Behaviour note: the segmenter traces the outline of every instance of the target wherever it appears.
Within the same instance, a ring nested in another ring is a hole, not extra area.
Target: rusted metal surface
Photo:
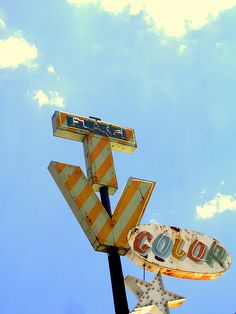
[[[93,247],[97,251],[108,253],[108,257],[112,286],[114,303],[115,309],[117,314],[127,314],[129,312],[125,290],[122,269],[119,255],[125,255],[129,247],[127,240],[127,233],[134,227],[139,224],[153,190],[155,183],[150,181],[132,178],[129,179],[115,209],[113,215],[110,204],[109,194],[113,195],[118,188],[118,184],[116,176],[112,153],[112,149],[131,154],[137,147],[134,130],[129,128],[126,128],[104,122],[97,118],[93,117],[86,118],[56,111],[52,117],[53,129],[54,135],[60,137],[83,142],[84,153],[86,162],[87,179],[80,167],[52,161],[48,167],[51,174],[80,224]],[[101,202],[98,198],[95,192],[100,192]]]
[[[107,252],[107,248],[114,246],[118,248],[120,255],[125,255],[129,247],[127,240],[127,235],[129,231],[139,223],[152,193],[155,183],[151,181],[133,178],[129,179],[118,202],[113,215],[110,217],[95,193],[90,183],[84,174],[80,167],[57,162],[51,162],[49,166],[49,171],[54,179],[77,219],[95,250],[102,252]]]
[[[230,255],[221,243],[215,239],[201,233],[186,229],[182,229],[171,226],[171,227],[154,224],[148,224],[135,227],[128,233],[128,242],[130,246],[127,256],[138,265],[150,271],[155,272],[159,271],[164,274],[171,276],[188,279],[209,280],[222,276],[225,271],[230,267],[231,261]]]
[[[81,116],[71,114],[63,112],[56,111],[52,118],[53,127],[53,131],[54,135],[60,137],[64,138],[83,142],[85,138],[88,134],[92,134],[97,137],[106,137],[110,139],[112,149],[117,150],[123,152],[132,153],[137,147],[134,130],[130,128],[123,127],[101,121],[95,118],[89,118]]]
[[[139,309],[151,305],[156,305],[162,314],[169,314],[169,308],[173,308],[181,306],[185,300],[185,298],[181,296],[166,290],[165,289],[163,284],[162,277],[159,272],[155,277],[153,281],[150,283],[128,275],[125,279],[125,284],[138,300],[138,302],[135,308]]]

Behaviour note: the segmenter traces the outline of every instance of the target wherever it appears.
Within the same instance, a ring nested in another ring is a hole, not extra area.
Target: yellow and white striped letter
[[[138,225],[142,217],[155,185],[155,182],[134,178],[129,178],[112,216],[110,217],[100,201],[91,184],[84,174],[80,167],[70,165],[58,162],[52,161],[49,166],[49,170],[51,174],[80,224],[89,240],[96,251],[107,252],[107,248],[113,246],[117,247],[120,255],[125,255],[129,247],[127,240],[127,235],[130,229]]]

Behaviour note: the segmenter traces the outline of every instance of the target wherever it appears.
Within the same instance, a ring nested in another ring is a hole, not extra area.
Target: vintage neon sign
[[[165,274],[177,277],[193,279],[213,279],[221,276],[229,267],[231,263],[231,258],[224,246],[214,239],[201,233],[185,229],[181,229],[173,227],[163,226],[153,224],[149,225],[142,225],[132,229],[128,235],[128,242],[131,248],[127,255],[137,264],[150,270],[156,272],[159,270]]]
[[[145,180],[131,177],[128,181],[116,206],[113,213],[108,213],[96,194],[102,187],[107,186],[109,194],[113,195],[118,190],[118,185],[112,153],[114,149],[122,152],[131,153],[137,148],[134,130],[101,121],[96,118],[88,118],[63,112],[56,111],[52,117],[53,131],[54,135],[72,140],[83,142],[84,152],[86,164],[87,178],[80,167],[55,161],[51,162],[48,168],[52,176],[62,193],[93,247],[97,251],[106,253],[110,247],[116,247],[120,255],[125,255],[129,248],[127,240],[127,235],[130,229],[139,224],[154,188],[155,182]]]
[[[102,121],[96,118],[89,118],[77,115],[73,115],[68,113],[56,111],[55,112],[52,118],[53,130],[53,135],[60,137],[83,142],[89,134],[99,138],[108,138],[110,142],[112,150],[117,150],[123,152],[129,153],[133,153],[137,147],[134,129],[130,128],[123,127]]]
[[[87,131],[91,133],[103,136],[107,136],[112,137],[119,139],[127,140],[126,133],[125,129],[124,129],[120,127],[116,127],[112,126],[100,121],[101,120],[89,119],[83,119],[82,117],[78,117],[68,116],[67,119],[67,123],[68,127],[74,127],[81,130]]]

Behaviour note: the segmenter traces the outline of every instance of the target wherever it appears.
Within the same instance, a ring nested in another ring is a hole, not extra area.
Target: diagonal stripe
[[[81,169],[78,170],[82,173],[80,174],[82,174],[79,179],[70,191],[69,191],[72,196],[76,202],[76,199],[78,196],[82,191],[87,183],[87,180],[84,175]]]
[[[87,200],[90,195],[94,193],[94,192],[92,188],[90,183],[88,182],[87,181],[85,186],[84,186],[82,191],[77,195],[76,200],[75,200],[77,205],[81,208],[85,205],[84,204]]]
[[[116,241],[126,227],[129,222],[134,224],[134,226],[136,225],[137,221],[133,222],[132,217],[135,213],[137,210],[138,216],[137,216],[140,220],[142,216],[143,208],[144,208],[146,203],[147,203],[145,197],[149,196],[148,199],[150,196],[150,184],[152,183],[146,182],[139,182],[141,183],[138,189],[134,195],[133,196],[133,197],[128,199],[128,205],[123,207],[122,208],[120,212],[119,218],[116,220],[116,224],[113,228],[112,233],[109,235],[107,240],[110,241],[112,237],[113,238],[115,242]],[[113,219],[112,220],[114,223]]]
[[[67,164],[55,162],[55,168],[59,175],[67,166]]]
[[[135,210],[135,211],[126,224],[124,228],[120,233],[120,236],[118,233],[115,237],[115,245],[118,247],[124,247],[127,243],[127,235],[130,230],[134,227],[137,226],[141,219],[146,204],[145,199],[146,201],[149,197],[150,191],[150,187],[146,193],[145,193],[144,197],[144,201],[140,202],[138,207]],[[114,230],[114,234],[116,231],[118,230]]]
[[[117,180],[115,174],[115,169],[113,160],[112,155],[112,151],[109,138],[99,138],[93,135],[89,134],[84,141],[84,150],[86,162],[86,168],[88,177],[93,186],[94,191],[98,191],[100,186],[105,185],[109,187],[109,195],[110,194],[114,194],[118,186]],[[114,176],[113,185],[109,186],[112,179]]]
[[[59,187],[71,208],[75,216],[81,225],[89,240],[95,250],[106,251],[106,247],[113,246],[123,249],[121,254],[125,254],[125,252],[128,248],[126,239],[128,231],[140,221],[155,184],[153,182],[130,178],[116,207],[115,212],[111,218],[106,211],[80,167],[55,162],[51,162],[49,166],[49,170]],[[109,174],[112,181],[111,168],[110,168],[105,176]]]
[[[102,227],[105,223],[109,217],[109,216],[99,200],[95,192],[91,189],[92,192],[90,196],[83,205],[82,209],[76,202],[77,199],[73,196],[79,194],[76,192],[80,191],[84,197],[87,191],[85,189],[88,182],[82,171],[80,167],[76,167],[78,171],[82,173],[81,177],[72,190],[70,192],[65,186],[65,181],[55,168],[57,162],[51,162],[48,168],[55,181],[60,189],[72,210],[76,218],[80,224],[93,247],[96,251],[101,245],[101,244],[97,236],[98,234],[98,230],[100,231]],[[97,220],[94,211],[91,217],[93,220],[93,216],[94,217],[96,224],[95,223],[91,225],[91,221],[88,220],[90,210],[91,211],[97,202],[98,205]],[[72,173],[75,167],[73,166],[68,165],[63,168]],[[105,251],[105,245],[103,249]]]
[[[89,215],[90,215],[90,213],[93,208],[98,201],[99,203],[99,200],[97,196],[95,195],[97,194],[91,193],[90,195],[85,202],[81,210],[86,216]],[[100,207],[102,207],[101,204]]]
[[[119,200],[113,215],[112,217],[112,221],[115,223],[118,221],[122,214],[125,209],[132,201],[132,199],[139,188],[141,184],[141,183],[140,179],[139,181],[133,179],[129,179],[120,199]]]
[[[98,178],[98,182],[99,180],[100,182],[110,168],[113,166],[113,161],[112,154],[109,154],[106,159],[105,159],[103,163],[96,172],[96,177]]]
[[[92,148],[90,154],[90,160],[92,164],[95,162],[98,157],[102,152],[104,149],[108,147],[109,143],[109,139],[100,139],[95,145],[95,140],[94,142],[92,138],[92,144],[91,142]]]
[[[101,229],[98,235],[98,239],[99,238],[101,242],[102,240],[104,244],[105,243],[108,236],[111,233],[112,229],[111,224],[111,220],[108,219]]]
[[[91,163],[91,167],[92,167],[94,174],[97,171],[104,162],[104,161],[110,153],[112,156],[112,151],[110,147],[107,145],[106,145],[99,155],[97,157],[94,163]]]
[[[114,178],[116,179],[116,177],[114,174],[114,168],[113,166],[109,168],[105,175],[101,178],[98,177],[98,179],[102,179],[102,184],[107,186],[109,187],[113,186],[109,183],[111,183],[111,179]],[[116,188],[117,185],[117,181],[115,180],[113,183]]]
[[[116,175],[113,175],[113,176],[109,182],[108,182],[107,186],[111,187],[115,186],[113,187],[117,187],[118,183],[117,182]]]
[[[104,209],[102,205],[101,207],[101,203],[98,199],[96,202],[91,208],[88,216],[89,222],[91,225],[95,223],[100,214],[102,213]]]
[[[94,223],[91,227],[91,230],[96,234],[97,238],[101,244],[108,245],[113,245],[113,243],[109,244],[106,243],[104,239],[99,236],[99,234],[105,225],[108,223],[108,229],[111,230],[112,228],[111,223],[111,219],[110,217],[104,208],[103,206],[103,211],[101,211]]]
[[[129,203],[130,201],[130,197],[131,199],[137,190],[140,184],[139,182],[135,181],[133,181],[136,186],[135,190],[132,186],[132,182],[128,182],[122,195],[118,203],[114,213],[112,217],[113,225],[118,221],[121,215]],[[99,238],[103,239],[105,241],[108,237],[109,235],[109,241],[111,242],[113,241],[112,236],[112,228],[110,227],[110,223],[108,220],[105,225],[103,227],[99,234]]]
[[[86,137],[87,139],[87,143],[88,141],[89,145],[91,147],[90,151],[91,150],[101,141],[101,138],[99,137],[97,137],[90,133],[88,133]]]
[[[75,185],[81,177],[82,176],[82,172],[77,169],[79,168],[75,168],[72,173],[70,177],[66,180],[65,185],[68,190],[68,191],[72,190]]]
[[[68,166],[68,164],[59,174],[63,182],[65,183],[71,175],[76,167],[72,166]]]

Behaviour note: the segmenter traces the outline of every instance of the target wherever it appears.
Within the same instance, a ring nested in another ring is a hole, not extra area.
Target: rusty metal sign
[[[145,224],[136,227],[131,230],[128,235],[128,241],[130,249],[127,255],[130,259],[140,266],[154,272],[160,271],[164,274],[180,278],[206,280],[213,279],[222,276],[225,271],[230,267],[231,261],[230,255],[222,244],[215,239],[201,233],[186,229],[182,229],[174,227],[163,226],[155,224]]]
[[[107,186],[109,194],[114,194],[118,187],[112,153],[113,149],[128,153],[132,152],[137,148],[134,130],[100,121],[96,118],[87,118],[62,112],[56,111],[52,117],[53,131],[54,135],[69,139],[83,142],[84,151],[86,163],[87,178],[80,167],[53,161],[50,164],[48,168],[51,174],[80,224],[93,247],[96,251],[107,252],[107,248],[112,247],[117,247],[120,255],[125,255],[129,247],[127,240],[127,235],[129,231],[140,222],[155,185],[155,182],[136,178],[129,178],[113,214],[109,215],[99,199],[95,192],[99,192],[102,187]]]
[[[90,117],[90,118],[85,117],[71,114],[63,112],[56,111],[52,117],[53,131],[54,136],[56,136],[83,142],[85,137],[89,134],[92,134],[96,137],[105,137],[109,138],[112,144],[112,149],[124,152],[132,153],[137,147],[134,130],[130,128],[118,126],[116,125],[101,121],[100,119]]]
[[[118,188],[118,184],[115,169],[112,153],[112,149],[127,153],[132,153],[137,147],[134,130],[127,128],[104,122],[97,118],[93,117],[88,118],[84,117],[56,111],[52,117],[53,133],[56,136],[78,141],[83,142],[84,153],[86,162],[87,178],[80,167],[54,161],[51,162],[48,168],[52,176],[81,226],[86,235],[93,247],[96,251],[108,253],[108,257],[113,293],[114,302],[116,313],[128,314],[129,312],[125,290],[120,255],[125,255],[129,248],[127,237],[128,232],[140,222],[153,190],[155,182],[130,177],[115,208],[113,214],[111,209],[109,195],[113,195]],[[100,192],[100,201],[96,193]]]
[[[113,158],[112,150],[116,150],[127,153],[133,153],[137,147],[134,129],[119,126],[107,123],[92,117],[88,118],[81,116],[73,115],[68,113],[56,111],[52,117],[53,133],[56,136],[72,140],[83,142],[84,153],[86,164],[87,176],[95,192],[99,192],[102,186],[107,186],[109,194],[112,195],[117,191],[118,185]]]
[[[133,153],[137,146],[134,130],[105,122],[93,117],[88,118],[63,112],[56,111],[52,117],[53,133],[56,136],[76,141],[83,142],[87,177],[80,167],[60,162],[52,161],[48,167],[51,174],[91,244],[96,251],[108,253],[108,258],[116,313],[128,314],[129,310],[125,290],[123,273],[119,255],[126,255],[138,265],[157,274],[152,283],[146,282],[130,276],[125,279],[126,284],[138,299],[137,305],[132,313],[143,314],[149,313],[154,314],[169,314],[169,308],[181,305],[185,299],[178,295],[164,289],[161,274],[190,279],[213,279],[221,276],[229,267],[231,263],[231,257],[223,245],[216,240],[199,232],[154,224],[139,225],[155,185],[155,182],[136,178],[129,178],[113,213],[110,205],[109,194],[113,195],[118,189],[118,183],[113,159],[112,150],[128,153]],[[96,193],[96,192],[100,192],[100,200]]]
[[[125,255],[129,247],[127,240],[127,235],[130,230],[140,222],[155,185],[155,182],[132,178],[129,179],[118,202],[114,212],[111,217],[108,214],[88,180],[80,167],[52,161],[48,167],[51,174],[80,224],[93,247],[96,251],[107,252],[107,248],[114,246],[118,248],[120,255]]]

